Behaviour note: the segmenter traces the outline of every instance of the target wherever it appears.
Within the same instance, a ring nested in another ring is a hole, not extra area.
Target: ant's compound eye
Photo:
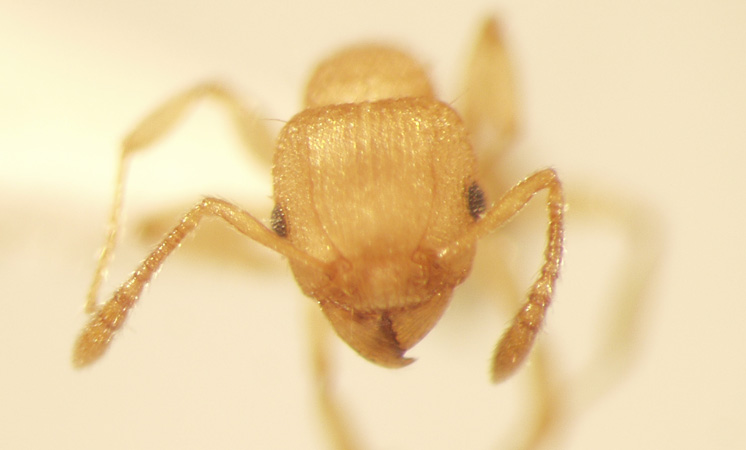
[[[271,216],[271,227],[274,232],[281,237],[286,237],[287,233],[287,230],[284,212],[282,208],[279,204],[276,204],[272,211]]]
[[[477,183],[473,182],[474,183],[470,184],[467,190],[467,196],[469,212],[472,217],[477,221],[486,210],[484,193]]]

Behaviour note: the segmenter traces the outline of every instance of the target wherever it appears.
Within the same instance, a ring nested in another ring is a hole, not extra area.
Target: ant
[[[362,45],[345,49],[320,63],[307,84],[304,109],[285,124],[276,140],[272,169],[274,206],[268,226],[236,205],[213,197],[204,198],[191,208],[105,304],[98,304],[98,293],[117,241],[128,164],[132,155],[155,144],[197,102],[210,97],[226,107],[249,142],[263,132],[259,119],[228,90],[216,84],[202,84],[172,98],[145,118],[123,141],[108,231],[87,299],[86,312],[92,316],[75,343],[72,360],[75,367],[87,366],[102,356],[146,286],[175,249],[207,217],[217,217],[248,238],[286,257],[301,291],[316,302],[340,338],[363,357],[376,364],[394,369],[414,362],[405,354],[435,326],[449,303],[453,290],[469,276],[478,240],[498,229],[520,212],[537,193],[546,190],[547,239],[542,266],[524,302],[500,340],[493,355],[491,377],[497,383],[513,374],[530,352],[551,303],[562,260],[565,204],[561,182],[553,169],[542,169],[517,183],[495,202],[488,205],[474,149],[476,140],[490,138],[500,149],[509,146],[514,135],[515,109],[509,64],[495,20],[490,20],[482,29],[468,72],[469,89],[463,96],[463,115],[436,97],[424,68],[408,54],[390,46]]]

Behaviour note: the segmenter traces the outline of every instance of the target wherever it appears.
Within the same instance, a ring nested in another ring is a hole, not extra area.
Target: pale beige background
[[[153,285],[104,360],[82,373],[69,367],[71,342],[84,322],[82,302],[102,238],[119,138],[150,108],[175,91],[207,78],[228,81],[273,119],[287,120],[297,109],[301,88],[313,62],[341,44],[365,38],[384,38],[405,44],[427,62],[444,98],[456,98],[457,73],[481,16],[500,13],[516,63],[523,103],[524,135],[513,161],[523,175],[547,164],[559,169],[568,186],[592,184],[623,192],[658,212],[664,256],[641,325],[638,358],[624,379],[569,426],[560,442],[563,449],[736,449],[746,447],[746,361],[744,357],[746,186],[742,172],[746,166],[746,3],[740,0],[619,2],[615,1],[375,2],[82,2],[39,5],[2,0],[0,12],[0,447],[21,448],[325,448],[309,394],[301,296],[286,269],[256,273],[175,257]],[[357,424],[374,448],[492,448],[521,431],[523,374],[498,387],[487,384],[488,353],[508,318],[463,297],[480,289],[473,283],[455,298],[453,311],[412,354],[421,360],[402,372],[377,369],[340,346],[342,386]],[[269,194],[268,177],[247,163],[219,112],[205,106],[157,152],[135,167],[128,215],[214,193],[245,204]],[[619,249],[613,234],[581,223],[569,231],[566,270],[544,339],[553,343],[559,371],[571,374],[591,345],[605,309],[603,287]],[[145,253],[147,248],[129,239],[112,270],[109,291]],[[170,164],[178,155],[187,155],[182,165]]]

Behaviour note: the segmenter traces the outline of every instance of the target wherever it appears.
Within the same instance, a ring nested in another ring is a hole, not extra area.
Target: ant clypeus
[[[547,190],[548,232],[543,264],[526,300],[497,346],[492,362],[492,379],[497,382],[512,374],[527,356],[542,325],[552,297],[562,258],[564,201],[560,182],[552,168],[541,170],[519,182],[491,205],[486,204],[472,141],[487,136],[499,147],[508,146],[513,136],[514,109],[510,70],[495,21],[489,21],[482,30],[468,73],[470,87],[464,94],[463,118],[447,104],[437,99],[423,67],[407,54],[387,46],[355,46],[336,54],[319,65],[307,85],[304,110],[288,121],[277,138],[273,160],[274,202],[270,228],[234,204],[215,198],[201,199],[180,221],[103,306],[97,303],[98,291],[116,243],[126,169],[131,155],[153,144],[166,133],[191,105],[204,98],[212,98],[229,108],[245,138],[258,133],[257,119],[228,90],[213,84],[200,85],[173,98],[144,119],[123,141],[108,234],[90,290],[85,310],[93,316],[74,345],[73,364],[79,368],[93,362],[102,355],[146,285],[180,243],[206,216],[217,216],[249,238],[285,256],[303,293],[315,300],[340,337],[365,358],[384,367],[402,367],[414,361],[404,355],[432,329],[448,305],[453,289],[469,275],[478,240],[508,222],[540,191]]]

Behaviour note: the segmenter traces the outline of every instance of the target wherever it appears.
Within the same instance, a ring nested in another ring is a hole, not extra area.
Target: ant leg
[[[330,325],[315,303],[309,303],[308,309],[309,329],[311,349],[312,377],[315,390],[317,404],[321,414],[322,420],[333,447],[337,450],[353,450],[361,448],[354,437],[354,431],[349,422],[348,417],[334,393],[333,382],[334,384],[333,369],[329,354],[330,340],[334,335]]]
[[[216,84],[202,84],[171,98],[140,122],[130,134],[122,141],[120,158],[115,183],[115,190],[108,222],[106,239],[98,261],[87,297],[85,309],[87,313],[92,314],[98,309],[98,293],[114,251],[120,224],[125,179],[127,174],[130,156],[134,153],[150,146],[170,130],[194,103],[204,98],[213,98],[228,109],[239,133],[245,144],[253,149],[264,160],[270,160],[273,146],[272,139],[257,115],[244,107],[230,91]]]
[[[467,65],[464,84],[465,88],[461,112],[484,171],[489,172],[495,169],[496,164],[513,143],[516,134],[517,106],[513,73],[509,57],[502,38],[497,20],[491,17],[483,24]]]
[[[564,202],[561,183],[553,169],[545,169],[530,176],[511,188],[472,228],[442,251],[440,255],[445,255],[467,243],[474,242],[503,225],[519,212],[538,191],[548,189],[547,207],[549,216],[548,239],[544,254],[544,260],[539,277],[530,288],[528,299],[514,318],[512,323],[499,342],[493,359],[492,378],[494,382],[502,381],[514,372],[528,354],[540,329],[552,297],[555,282],[558,276],[562,257]]]
[[[564,383],[563,390],[572,393],[573,403],[573,412],[577,413],[585,409],[607,391],[624,376],[633,364],[640,342],[641,322],[649,308],[650,292],[662,252],[663,237],[655,213],[634,200],[619,195],[615,192],[601,189],[597,186],[581,185],[578,189],[568,192],[568,198],[572,207],[568,216],[569,220],[601,222],[601,226],[610,226],[625,243],[625,251],[609,290],[608,301],[610,308],[607,323],[603,328],[605,333],[597,338],[597,346],[582,370],[576,375]]]
[[[131,307],[136,303],[144,287],[158,271],[166,259],[180,244],[183,239],[193,231],[205,216],[216,216],[226,221],[238,231],[253,240],[285,256],[294,261],[313,266],[322,270],[326,267],[324,263],[297,249],[289,242],[271,231],[251,215],[233,204],[214,198],[206,198],[191,209],[129,278],[113,295],[110,300],[97,310],[75,343],[73,354],[73,363],[77,368],[87,365],[98,359],[106,350],[114,334],[123,324]]]

